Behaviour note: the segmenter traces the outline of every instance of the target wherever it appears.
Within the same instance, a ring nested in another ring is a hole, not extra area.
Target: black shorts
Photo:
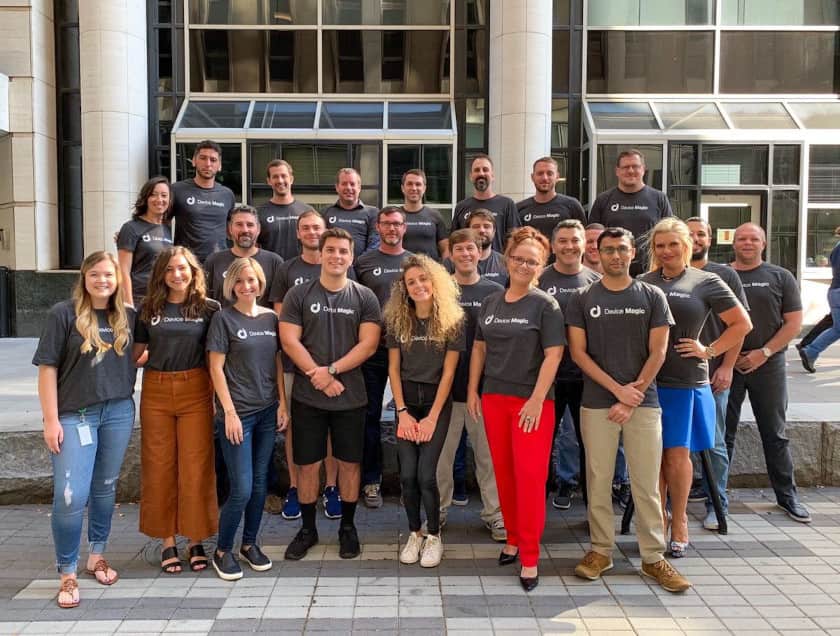
[[[310,406],[292,398],[291,403],[291,412],[293,444],[293,459],[296,465],[307,465],[319,462],[326,457],[328,432],[331,439],[333,456],[339,460],[350,463],[361,463],[363,455],[365,416],[366,410],[365,406],[354,409],[331,411]]]

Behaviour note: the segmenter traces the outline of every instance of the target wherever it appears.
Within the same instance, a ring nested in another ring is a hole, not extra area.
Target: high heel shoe
[[[685,557],[687,548],[690,542],[682,542],[674,540],[670,540],[670,556],[673,558],[681,558]]]
[[[515,563],[518,557],[518,551],[513,554],[508,554],[503,551],[501,551],[498,558],[498,566],[504,566],[509,565]]]
[[[523,589],[527,592],[534,590],[539,584],[539,576],[537,575],[533,577],[519,577],[520,583]]]

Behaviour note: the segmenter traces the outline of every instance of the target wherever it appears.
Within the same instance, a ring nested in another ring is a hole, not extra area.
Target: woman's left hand
[[[679,338],[673,348],[684,358],[695,357],[705,361],[708,357],[705,346],[698,340],[687,338]]]
[[[543,404],[543,400],[537,400],[532,397],[527,400],[519,412],[519,426],[524,432],[529,433],[538,429]]]
[[[290,423],[290,418],[284,405],[279,405],[277,412],[277,431],[280,432],[285,431],[288,427]]]
[[[419,421],[417,425],[417,442],[426,442],[430,441],[434,433],[436,426],[436,419],[432,419],[430,416],[426,416]]]

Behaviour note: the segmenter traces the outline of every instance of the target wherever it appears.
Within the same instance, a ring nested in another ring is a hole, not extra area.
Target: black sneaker
[[[573,491],[572,487],[567,484],[562,484],[559,489],[557,494],[552,500],[552,506],[557,509],[564,510],[570,510]]]
[[[816,373],[816,370],[813,359],[809,358],[804,348],[798,349],[798,353],[800,357],[802,365],[808,373]]]
[[[299,560],[306,556],[309,549],[318,543],[318,536],[317,531],[301,528],[287,547],[284,556],[285,560]]]
[[[357,531],[354,525],[340,527],[339,532],[339,556],[344,559],[351,559],[360,555],[360,546]]]
[[[213,555],[212,564],[218,576],[225,581],[234,581],[242,578],[243,574],[242,570],[232,551],[227,551],[220,557],[217,550],[214,550]]]
[[[795,521],[802,523],[811,523],[812,519],[810,514],[808,511],[798,500],[795,499],[786,503],[779,502],[777,505],[786,512],[789,517]]]
[[[627,506],[631,497],[631,493],[630,484],[615,484],[613,487],[613,500],[624,510]]]
[[[269,570],[272,566],[272,562],[261,550],[257,545],[252,545],[247,548],[247,550],[243,549],[240,550],[240,555],[249,565],[254,571],[264,571]]]
[[[704,488],[700,485],[698,486],[693,486],[689,492],[688,501],[693,503],[704,502],[708,499]]]

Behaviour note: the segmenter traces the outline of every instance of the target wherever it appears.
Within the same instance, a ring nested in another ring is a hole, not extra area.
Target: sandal
[[[117,582],[119,576],[116,571],[112,569],[104,558],[101,558],[95,562],[94,569],[86,568],[85,573],[92,576],[96,579],[96,581],[102,585],[109,586]],[[114,572],[114,578],[109,581],[107,578],[107,574],[109,569]],[[100,572],[104,572],[106,578],[103,580],[96,575]]]
[[[685,557],[689,542],[682,542],[674,540],[670,540],[670,556],[673,558],[681,558]]]
[[[81,603],[77,595],[79,587],[76,579],[68,577],[62,581],[56,600],[59,607],[63,609],[69,609],[77,607]],[[61,594],[70,594],[71,602],[61,602]]]
[[[182,563],[178,556],[177,549],[174,545],[169,547],[164,548],[161,553],[161,571],[166,574],[173,575],[180,574],[182,570]]]
[[[189,548],[189,563],[190,569],[194,572],[199,572],[206,569],[209,563],[209,560],[201,543],[197,543]]]

